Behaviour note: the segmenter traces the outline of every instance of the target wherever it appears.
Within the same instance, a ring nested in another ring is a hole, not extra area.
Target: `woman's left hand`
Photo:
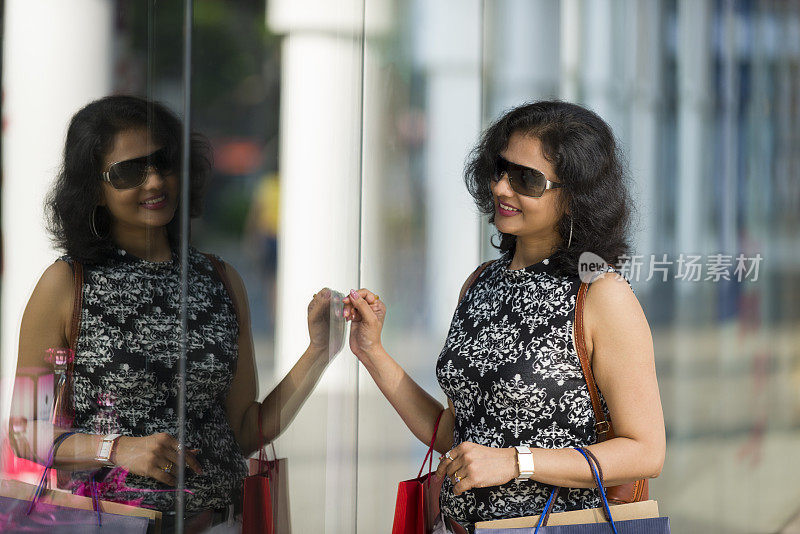
[[[308,305],[307,314],[308,329],[309,333],[311,347],[324,351],[327,356],[330,343],[331,328],[330,321],[330,310],[332,291],[328,288],[322,288],[319,292],[315,293]]]
[[[488,447],[469,442],[463,442],[448,452],[451,459],[443,457],[436,471],[437,476],[448,476],[454,484],[454,494],[458,495],[472,488],[495,486],[506,483],[518,476],[518,469],[515,448],[498,448]]]

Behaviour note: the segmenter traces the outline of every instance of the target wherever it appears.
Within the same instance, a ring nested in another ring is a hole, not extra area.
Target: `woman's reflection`
[[[54,241],[66,254],[44,272],[28,303],[22,321],[17,376],[29,376],[34,368],[54,369],[48,349],[73,347],[75,360],[70,374],[72,425],[56,425],[50,437],[68,429],[78,431],[63,442],[55,459],[56,467],[72,469],[72,488],[85,482],[88,474],[103,467],[127,475],[123,487],[106,488],[101,498],[140,503],[169,514],[174,506],[178,450],[178,362],[181,351],[181,271],[178,212],[180,197],[181,122],[162,105],[131,96],[111,96],[93,102],[75,114],[68,129],[62,169],[47,204]],[[267,443],[277,437],[293,418],[342,342],[341,325],[331,325],[331,291],[326,288],[315,294],[308,306],[309,347],[285,378],[259,403],[247,294],[240,275],[229,265],[189,246],[186,399],[186,457],[187,517],[210,511],[215,518],[235,500],[247,471],[244,458],[259,447],[259,426]],[[189,199],[191,215],[198,215],[205,180],[210,170],[210,147],[200,136],[192,137]],[[36,448],[19,429],[34,422],[41,427],[43,417],[17,405],[13,439],[17,454],[30,456]],[[83,269],[82,287],[73,280],[75,269]],[[76,294],[81,301],[80,316],[73,318]],[[23,403],[24,391],[17,391],[17,401]]]

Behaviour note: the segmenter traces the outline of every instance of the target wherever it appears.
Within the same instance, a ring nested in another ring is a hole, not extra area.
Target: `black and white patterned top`
[[[552,449],[588,445],[596,442],[595,420],[572,334],[575,304],[581,278],[556,276],[548,260],[517,270],[509,270],[510,259],[500,259],[488,265],[469,289],[456,309],[446,341],[436,366],[438,382],[455,407],[454,447],[466,441],[497,448],[524,446]],[[442,485],[441,508],[444,513],[463,523],[540,514],[552,488],[532,480],[512,481],[498,486],[469,490],[458,496],[454,496],[452,482],[447,477]],[[599,496],[594,489],[564,489],[559,494],[553,511],[599,507]]]
[[[84,266],[83,305],[73,373],[74,387],[75,426],[78,431],[99,434],[118,433],[129,436],[144,436],[162,432],[178,436],[178,361],[180,353],[180,262],[175,254],[170,262],[149,262],[118,250],[113,258],[101,264]],[[237,366],[238,350],[238,324],[231,299],[209,260],[194,248],[189,248],[188,334],[186,388],[186,444],[189,449],[199,449],[198,458],[205,473],[201,476],[186,468],[186,488],[193,492],[186,497],[186,511],[227,506],[241,489],[242,478],[248,474],[246,464],[225,413],[225,401]],[[174,491],[120,492],[106,498],[129,501],[142,498],[142,505],[165,511],[174,509]],[[126,487],[161,490],[172,489],[151,478],[128,474]],[[88,472],[73,472],[72,479],[75,484],[85,481]]]

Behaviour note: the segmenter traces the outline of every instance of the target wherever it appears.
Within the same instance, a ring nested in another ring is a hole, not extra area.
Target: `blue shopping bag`
[[[557,494],[560,488],[554,486],[536,527],[508,528],[476,528],[476,534],[614,534],[670,534],[669,518],[661,517],[620,521],[614,522],[605,491],[601,473],[596,463],[596,458],[588,451],[582,448],[576,448],[586,459],[590,466],[602,498],[604,512],[608,522],[602,523],[589,523],[569,525],[547,526],[548,519]]]

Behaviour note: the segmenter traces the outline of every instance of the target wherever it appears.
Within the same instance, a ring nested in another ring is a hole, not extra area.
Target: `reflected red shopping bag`
[[[242,534],[274,534],[272,500],[269,482],[270,480],[268,471],[247,476],[244,481],[243,492],[243,519]]]
[[[249,459],[249,469],[250,475],[244,479],[243,489],[242,534],[291,534],[291,529],[288,494],[287,461],[285,458],[278,459],[275,453],[274,445],[271,445],[274,459],[268,460],[263,442],[259,450],[259,457]],[[259,413],[259,436],[263,436],[261,429],[261,417]]]

